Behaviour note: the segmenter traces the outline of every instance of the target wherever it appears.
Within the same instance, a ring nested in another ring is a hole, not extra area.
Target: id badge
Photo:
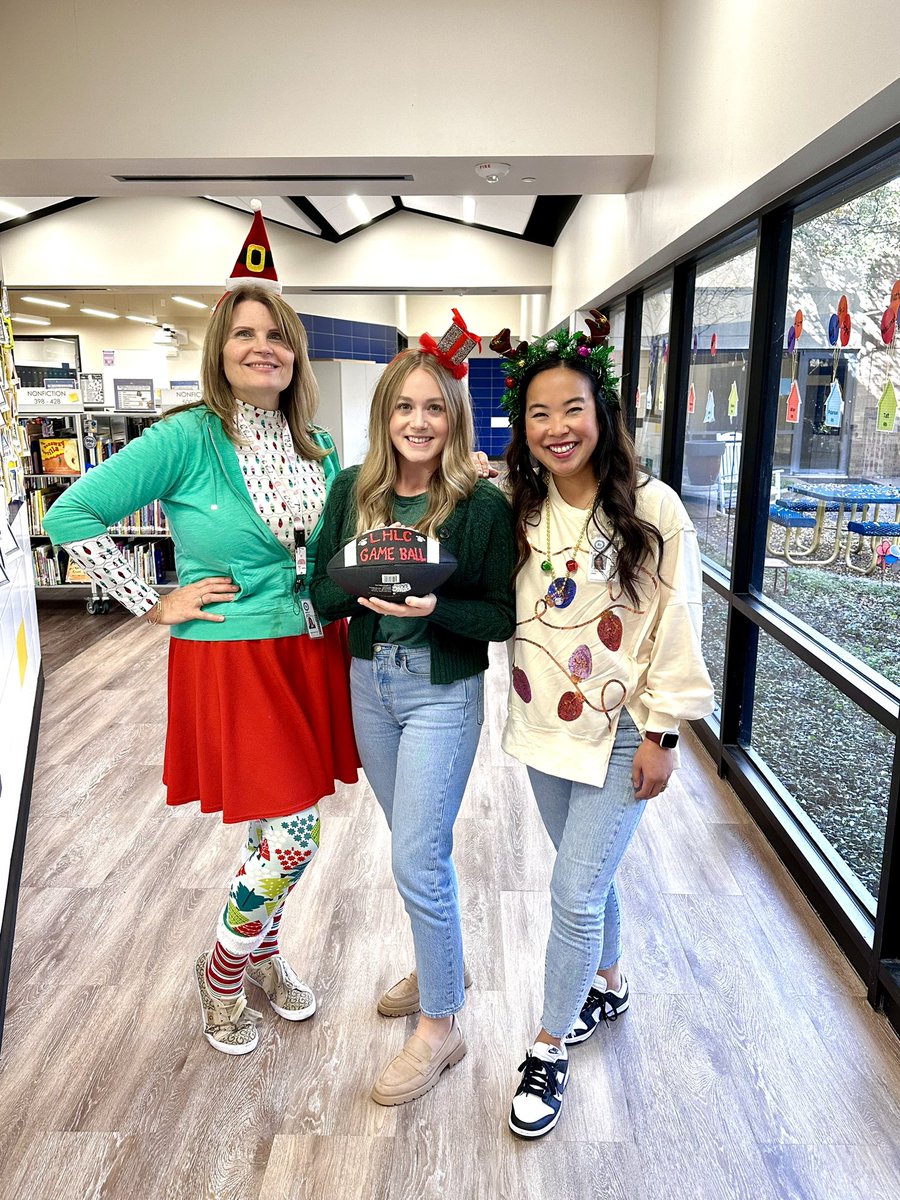
[[[314,639],[323,638],[323,629],[319,621],[313,604],[311,600],[307,598],[300,598],[300,606],[306,623],[308,635]]]
[[[594,540],[591,545],[587,573],[588,582],[603,583],[608,582],[611,572],[611,549],[609,541],[605,538],[601,537]]]
[[[295,553],[295,574],[298,581],[302,581],[301,586],[305,583],[306,572],[307,568],[307,559],[306,538],[305,529],[295,527],[294,531]]]

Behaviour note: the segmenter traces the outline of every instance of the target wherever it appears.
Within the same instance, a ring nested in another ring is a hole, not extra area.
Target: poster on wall
[[[79,378],[85,408],[103,408],[105,403],[103,377],[102,373],[82,373]]]
[[[114,379],[115,409],[123,411],[152,411],[154,407],[153,379]]]

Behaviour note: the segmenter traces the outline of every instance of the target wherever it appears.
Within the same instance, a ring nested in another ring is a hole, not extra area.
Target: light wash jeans
[[[631,776],[633,758],[642,738],[626,710],[620,717],[607,776],[602,788],[555,777],[529,767],[528,774],[545,827],[557,851],[551,882],[551,927],[546,954],[542,1026],[550,1035],[562,1038],[570,1031],[579,1014],[596,971],[615,965],[621,954],[619,901],[614,876],[647,803],[635,800]]]
[[[483,719],[483,673],[446,685],[433,685],[430,680],[430,650],[375,643],[373,661],[353,657],[350,676],[354,728],[362,765],[392,832],[392,871],[412,925],[422,1013],[435,1019],[456,1013],[464,1005],[463,956],[457,878],[452,858],[454,826],[479,741]]]

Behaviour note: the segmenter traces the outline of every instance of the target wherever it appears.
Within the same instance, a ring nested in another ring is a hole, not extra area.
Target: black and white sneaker
[[[589,1039],[602,1021],[614,1021],[630,1006],[628,982],[623,975],[619,992],[609,988],[602,976],[597,975],[589,991],[579,1016],[576,1020],[572,1030],[564,1039],[566,1045],[578,1044]]]
[[[526,1054],[525,1060],[518,1069],[523,1072],[523,1077],[514,1097],[509,1118],[509,1126],[513,1133],[522,1138],[537,1138],[551,1131],[559,1120],[564,1092],[568,1080],[569,1064],[565,1049],[537,1041]]]

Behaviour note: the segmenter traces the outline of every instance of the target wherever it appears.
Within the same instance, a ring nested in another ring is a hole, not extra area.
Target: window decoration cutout
[[[738,411],[739,399],[736,381],[734,379],[728,396],[727,409],[728,417],[732,419],[738,416]]]
[[[897,309],[894,305],[895,295],[900,308],[900,280],[892,286],[891,301],[881,317],[881,332],[883,340],[888,349],[885,384],[878,406],[876,418],[876,430],[882,433],[892,433],[895,427],[897,410],[897,400],[891,376],[895,363],[897,339]]]
[[[704,416],[703,423],[711,423],[715,421],[715,399],[713,391],[711,387],[708,392]]]
[[[791,385],[787,399],[786,412],[786,422],[791,423],[798,423],[801,400],[797,379],[798,350],[797,345],[803,330],[803,311],[798,309],[793,322],[787,333],[787,351],[792,356]]]
[[[691,414],[695,412],[696,404],[696,394],[693,381],[691,381],[689,386],[687,408],[688,413]]]

